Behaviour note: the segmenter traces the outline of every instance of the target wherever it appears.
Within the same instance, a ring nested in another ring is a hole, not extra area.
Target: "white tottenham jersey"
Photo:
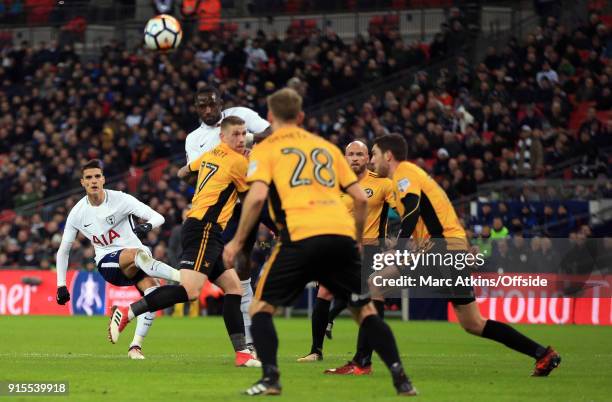
[[[71,210],[67,218],[60,246],[57,253],[57,286],[65,286],[70,250],[79,231],[93,243],[95,251],[96,266],[105,255],[126,248],[140,248],[150,253],[133,231],[132,215],[146,220],[155,228],[161,226],[165,220],[163,216],[131,195],[119,191],[105,190],[105,198],[101,205],[95,206],[90,204],[87,196],[83,197]]]
[[[266,120],[262,118],[254,111],[245,107],[234,107],[226,109],[222,112],[220,121],[214,126],[209,126],[203,123],[196,129],[189,134],[186,139],[185,146],[188,164],[195,160],[205,152],[209,151],[216,147],[220,142],[220,123],[225,117],[232,116],[237,116],[244,120],[246,124],[247,131],[255,134],[260,133],[267,129],[270,125]]]
[[[83,197],[72,209],[68,215],[61,243],[68,242],[72,243],[76,237],[78,230],[94,244],[96,265],[106,254],[126,248],[137,248],[146,249],[133,230],[132,214],[148,221],[155,227],[163,224],[164,220],[163,216],[131,195],[119,191],[105,190],[105,199],[101,205],[95,206],[90,204],[87,196]]]

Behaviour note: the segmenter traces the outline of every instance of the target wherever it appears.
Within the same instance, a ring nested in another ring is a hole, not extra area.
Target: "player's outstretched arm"
[[[70,294],[67,289],[66,282],[66,276],[67,272],[70,249],[72,245],[72,241],[68,242],[62,240],[59,248],[57,253],[56,262],[57,287],[56,302],[61,305],[66,304],[70,299]]]
[[[66,286],[66,278],[68,266],[70,250],[77,234],[77,229],[72,224],[71,214],[69,215],[62,237],[62,239],[56,255],[56,267],[57,291],[56,300],[58,304],[63,305],[70,300],[70,294]]]
[[[355,182],[344,190],[348,195],[352,197],[354,204],[353,211],[356,224],[356,239],[358,243],[361,243],[367,215],[367,196],[363,189]]]

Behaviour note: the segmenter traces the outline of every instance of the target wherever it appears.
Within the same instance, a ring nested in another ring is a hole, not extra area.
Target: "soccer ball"
[[[176,48],[179,46],[182,38],[182,29],[178,20],[172,16],[164,14],[151,18],[147,23],[144,30],[144,40],[146,47],[152,50],[159,50],[164,51]]]

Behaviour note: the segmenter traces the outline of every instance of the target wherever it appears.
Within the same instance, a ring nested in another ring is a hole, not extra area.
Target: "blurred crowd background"
[[[177,264],[181,219],[193,192],[175,176],[184,159],[184,142],[187,134],[199,125],[192,98],[199,87],[210,85],[220,88],[226,107],[246,105],[266,117],[266,95],[286,85],[302,93],[308,113],[305,127],[342,147],[355,139],[371,144],[376,137],[389,133],[401,133],[409,142],[411,159],[432,174],[456,204],[474,242],[488,251],[496,269],[512,265],[511,258],[550,259],[550,238],[582,238],[605,234],[609,227],[594,229],[589,217],[588,200],[612,198],[610,151],[612,145],[611,126],[612,35],[600,12],[593,11],[584,22],[570,28],[550,14],[539,19],[524,38],[510,37],[502,47],[488,47],[484,58],[472,62],[465,51],[471,34],[461,12],[455,9],[431,41],[407,41],[394,26],[372,28],[369,34],[345,41],[330,28],[291,29],[283,35],[236,35],[230,31],[194,33],[173,53],[161,54],[124,46],[119,40],[106,43],[97,59],[82,59],[69,41],[53,42],[4,41],[0,47],[0,267],[53,268],[66,215],[83,193],[79,190],[80,166],[92,157],[104,160],[107,187],[129,192],[165,216],[166,223],[143,239],[157,258]],[[347,102],[335,109],[316,108],[323,102],[350,94],[362,86],[416,67],[415,73],[392,90],[367,96],[364,102]],[[85,239],[74,244],[70,260],[72,266],[93,268],[93,249]],[[264,260],[272,236],[262,228],[254,257],[257,266]],[[587,180],[586,185],[541,185],[543,178],[565,181]],[[491,246],[491,239],[507,239],[502,246]],[[476,201],[476,210],[470,210],[468,201]]]

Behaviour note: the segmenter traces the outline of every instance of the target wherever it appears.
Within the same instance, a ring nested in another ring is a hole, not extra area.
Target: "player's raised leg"
[[[148,275],[152,277],[178,282],[180,279],[180,274],[178,270],[168,265],[161,261],[154,259],[146,250],[138,250],[133,257],[134,264]]]
[[[180,280],[180,271],[154,259],[146,249],[127,248],[122,250],[116,255],[105,256],[102,260],[100,266],[100,272],[110,283],[120,283],[116,280],[125,282],[123,285],[136,284],[141,292],[146,296],[157,289],[158,283],[146,274],[150,273],[161,279]],[[122,317],[124,322],[123,329],[129,320],[128,307],[118,308],[113,306],[109,328],[109,339],[112,343],[116,343],[120,332],[118,328],[122,323]],[[144,334],[149,331],[146,323],[152,321],[155,312],[147,312],[138,318],[137,333]],[[139,338],[135,338],[135,343],[130,346],[130,357],[135,356],[140,352]]]
[[[108,330],[109,335],[109,339],[113,344],[118,341],[120,334],[131,321],[142,314],[149,313],[153,313],[157,311],[174,305],[175,304],[195,300],[199,295],[201,289],[206,279],[206,276],[198,272],[183,269],[179,271],[181,276],[180,281],[181,285],[169,285],[158,287],[148,294],[139,300],[126,307],[114,307],[111,317]]]
[[[489,319],[483,318],[474,299],[453,299],[452,302],[457,317],[460,324],[468,333],[497,341],[514,350],[529,356],[536,360],[536,364],[532,376],[546,376],[561,363],[561,356],[550,346],[546,347],[534,341],[510,326],[504,323]]]

